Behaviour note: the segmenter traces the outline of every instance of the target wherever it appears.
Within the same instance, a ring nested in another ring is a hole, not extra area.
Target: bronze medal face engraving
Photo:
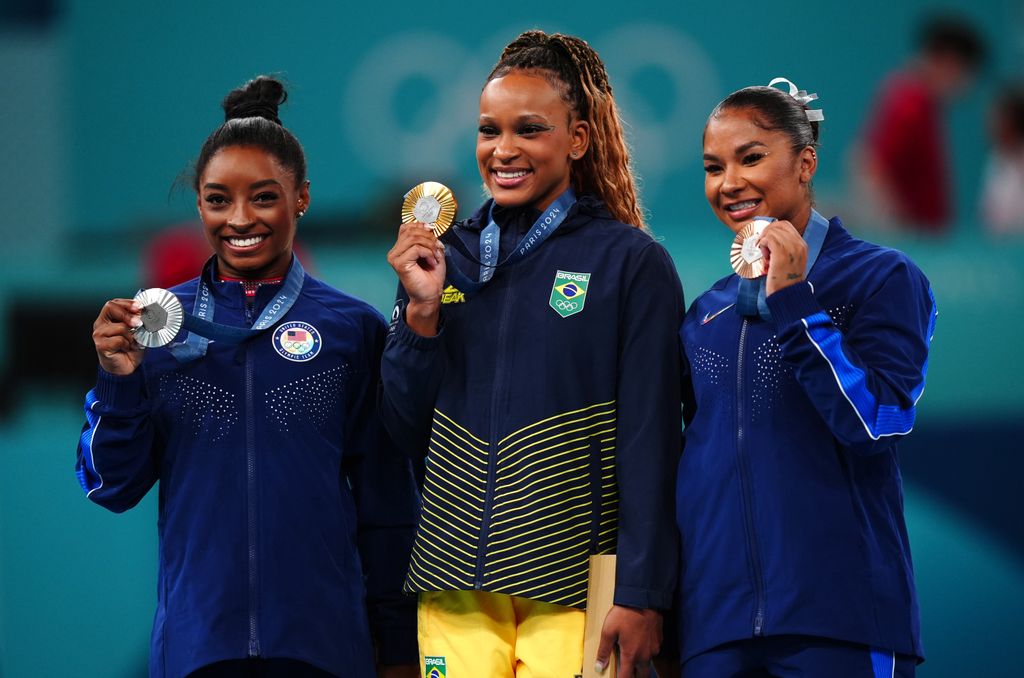
[[[751,279],[759,277],[765,274],[765,261],[758,244],[761,234],[770,222],[762,219],[758,219],[744,226],[736,235],[730,248],[730,262],[734,271],[743,278]]]
[[[134,299],[143,306],[141,314],[142,326],[134,330],[134,337],[137,343],[148,348],[153,348],[163,346],[171,342],[181,329],[184,317],[183,307],[175,295],[165,289],[157,288],[150,288],[139,292]]]
[[[404,197],[402,209],[402,223],[421,222],[430,226],[436,237],[440,238],[451,226],[455,219],[457,208],[457,203],[453,193],[449,188],[437,182],[429,181],[413,187]]]

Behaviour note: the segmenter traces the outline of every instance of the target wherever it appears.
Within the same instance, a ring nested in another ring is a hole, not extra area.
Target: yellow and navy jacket
[[[824,637],[923,658],[909,541],[905,525],[897,442],[913,428],[917,402],[923,391],[937,308],[925,275],[902,253],[854,238],[833,218],[806,281],[778,291],[766,299],[770,317],[740,315],[736,310],[739,279],[734,274],[720,281],[692,304],[681,331],[685,354],[686,417],[685,444],[677,479],[677,519],[682,538],[680,587],[683,660],[724,643],[760,636],[791,634]]]
[[[295,305],[269,330],[239,345],[211,341],[204,357],[181,365],[166,348],[148,349],[141,367],[124,378],[101,371],[86,399],[86,422],[78,449],[77,474],[90,500],[117,513],[131,508],[159,481],[159,573],[149,675],[178,678],[212,662],[254,656],[300,659],[339,676],[375,676],[374,642],[383,663],[415,663],[415,607],[401,591],[419,504],[411,464],[387,442],[375,415],[379,360],[387,325],[373,308],[306,275]],[[248,327],[277,292],[275,285],[258,288],[254,304],[247,304],[240,283],[208,281],[218,323]],[[187,310],[193,308],[197,279],[172,289]]]
[[[418,337],[404,322],[405,293],[400,290],[382,362],[382,414],[393,439],[425,462],[422,511],[406,584],[409,592],[478,589],[580,608],[585,606],[589,554],[617,553],[616,604],[647,608],[668,608],[674,588],[678,541],[672,521],[672,478],[681,446],[678,331],[683,304],[681,285],[668,253],[645,232],[613,220],[600,202],[584,195],[549,239],[523,260],[497,269],[491,281],[474,296],[448,283],[442,299],[442,327],[436,337]],[[533,224],[537,211],[495,209],[503,253]],[[490,201],[456,231],[472,252],[476,250]],[[476,280],[480,267],[449,248],[446,263]]]

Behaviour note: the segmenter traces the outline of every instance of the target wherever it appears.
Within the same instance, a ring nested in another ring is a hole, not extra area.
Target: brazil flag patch
[[[549,302],[550,307],[558,313],[563,318],[573,315],[582,311],[586,303],[588,286],[591,274],[585,273],[568,272],[559,270],[556,274]]]
[[[446,678],[446,662],[444,656],[424,656],[425,663],[424,670],[424,678]]]

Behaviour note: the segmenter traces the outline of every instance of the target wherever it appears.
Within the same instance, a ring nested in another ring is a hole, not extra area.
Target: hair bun
[[[282,83],[271,77],[261,75],[228,93],[221,104],[225,114],[225,121],[241,118],[260,117],[281,125],[281,121],[278,116],[278,107],[287,100],[287,94]]]

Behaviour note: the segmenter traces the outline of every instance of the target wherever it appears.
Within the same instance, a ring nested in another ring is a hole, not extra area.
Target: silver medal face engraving
[[[413,209],[413,213],[418,221],[427,224],[432,224],[436,223],[440,215],[442,207],[440,201],[432,195],[424,195],[417,200]]]
[[[183,307],[175,295],[168,291],[160,288],[150,288],[139,292],[134,298],[143,308],[141,314],[142,326],[133,331],[136,342],[145,347],[152,348],[163,346],[171,342],[181,329],[184,317]]]

